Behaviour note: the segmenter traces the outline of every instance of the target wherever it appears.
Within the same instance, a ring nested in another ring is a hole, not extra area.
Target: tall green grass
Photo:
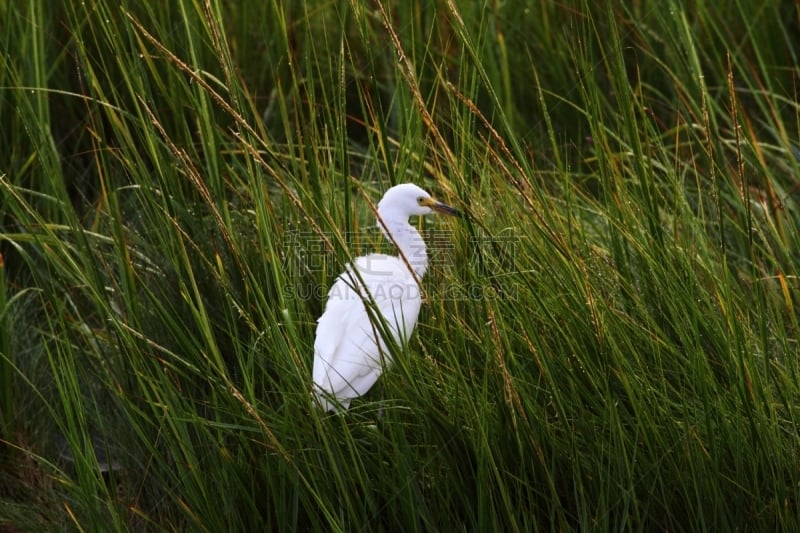
[[[799,527],[797,258],[800,107],[797,103],[798,8],[786,2],[666,3],[567,2],[559,4],[446,2],[436,6],[377,3],[117,3],[102,0],[53,6],[38,1],[4,3],[0,85],[0,399],[3,451],[0,469],[0,527],[17,529],[294,530],[790,530]],[[374,389],[342,416],[320,413],[309,397],[314,334],[328,286],[353,255],[391,247],[378,236],[371,206],[392,183],[414,181],[469,214],[464,220],[420,220],[433,254],[418,331]]]

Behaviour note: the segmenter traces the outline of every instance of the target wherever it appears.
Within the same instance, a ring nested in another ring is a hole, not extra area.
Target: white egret
[[[336,280],[329,292],[325,311],[318,320],[314,350],[313,378],[315,394],[324,411],[348,409],[351,400],[365,394],[374,384],[382,372],[392,361],[381,331],[389,332],[396,343],[403,344],[407,342],[416,324],[421,305],[422,290],[419,284],[428,266],[426,247],[421,235],[408,221],[410,216],[437,213],[453,215],[458,214],[457,210],[432,198],[428,193],[416,185],[408,183],[395,186],[387,191],[378,205],[378,225],[384,233],[399,249],[400,255],[371,254],[359,257]],[[385,321],[386,329],[372,323],[367,309],[370,299]]]

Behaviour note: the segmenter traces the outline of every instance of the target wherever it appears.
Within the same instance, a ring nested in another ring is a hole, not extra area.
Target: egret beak
[[[431,209],[435,212],[439,214],[443,214],[452,216],[463,217],[462,213],[458,210],[448,205],[441,202],[437,201],[431,198],[424,200],[423,204]]]

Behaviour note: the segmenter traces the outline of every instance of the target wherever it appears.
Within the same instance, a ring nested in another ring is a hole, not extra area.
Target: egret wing
[[[313,376],[318,394],[326,409],[334,407],[321,396],[331,395],[347,408],[351,399],[363,395],[372,387],[382,372],[385,365],[392,363],[381,333],[381,325],[372,324],[364,302],[355,287],[366,286],[378,310],[382,314],[395,341],[404,342],[410,336],[417,319],[421,304],[418,284],[400,259],[394,257],[375,254],[356,259],[356,266],[365,285],[360,284],[358,275],[354,274],[350,268],[336,280],[329,293],[325,311],[318,321]]]

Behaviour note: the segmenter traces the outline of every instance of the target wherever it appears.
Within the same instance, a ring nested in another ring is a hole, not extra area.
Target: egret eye
[[[424,197],[420,196],[417,198],[417,202],[419,205],[423,205],[424,201]]]

